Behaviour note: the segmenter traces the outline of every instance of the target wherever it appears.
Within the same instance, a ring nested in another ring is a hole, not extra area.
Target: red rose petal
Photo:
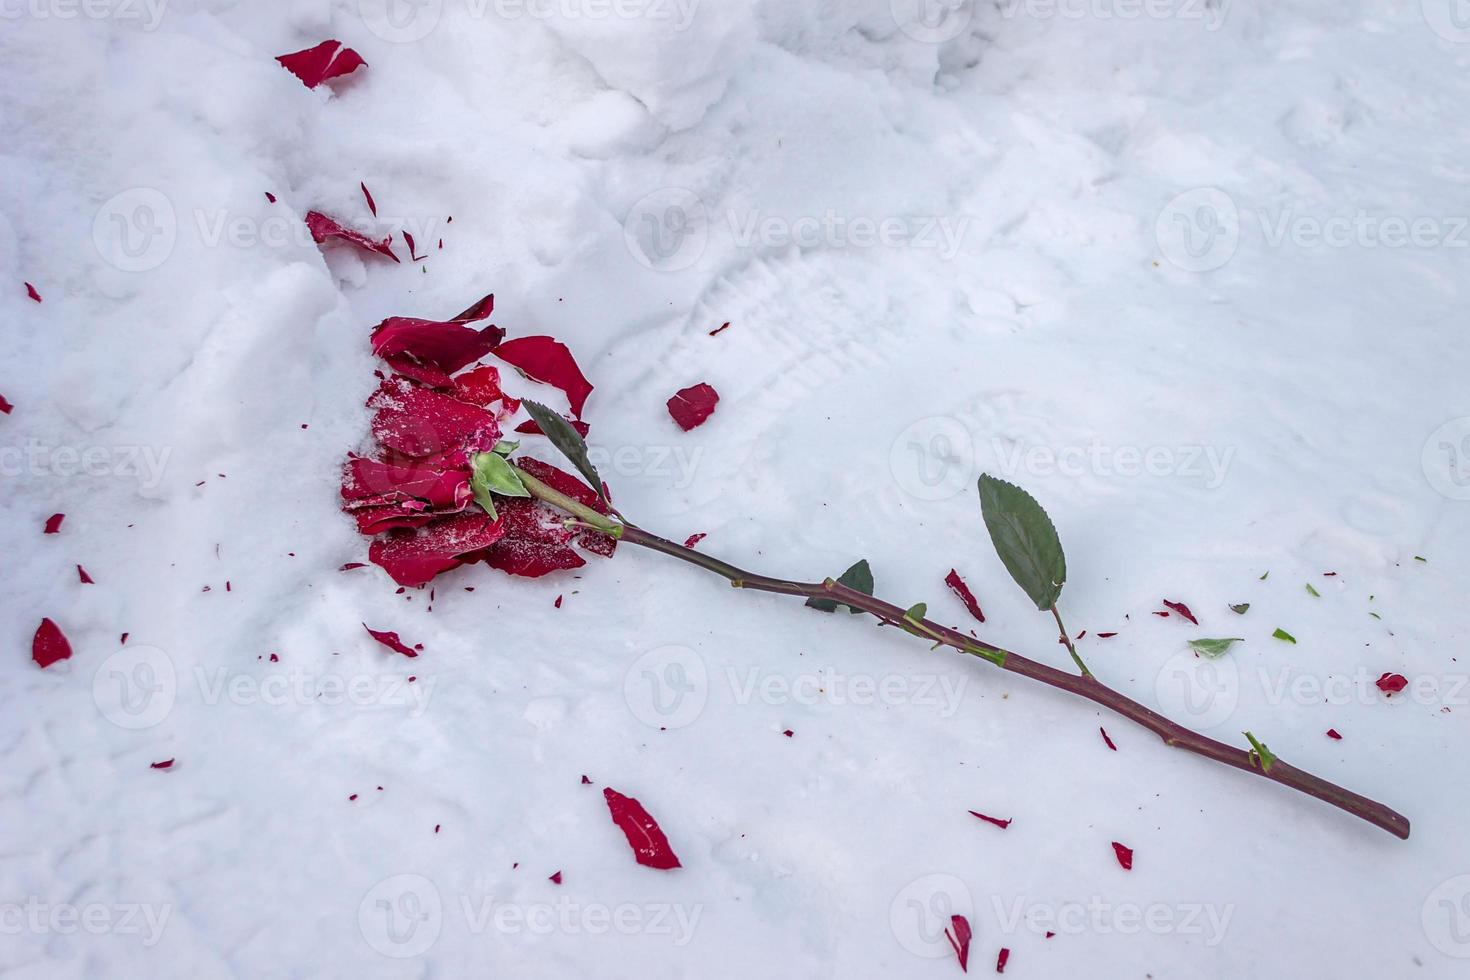
[[[1010,949],[1004,947],[999,950],[996,967],[996,971],[999,975],[1004,972],[1010,956]]]
[[[702,540],[707,537],[707,533],[700,532],[689,536],[682,545],[686,548],[692,549]]]
[[[515,428],[514,432],[525,434],[539,435],[544,434],[536,421],[532,419],[523,422]],[[575,419],[565,419],[579,435],[585,438],[590,430],[590,425],[583,421]]]
[[[3,395],[0,395],[0,413],[10,415],[14,407],[12,403],[8,402]]]
[[[494,351],[495,356],[518,368],[532,380],[557,387],[567,395],[572,414],[580,419],[587,398],[593,390],[593,385],[585,378],[568,348],[563,344],[548,336],[531,336],[508,341],[499,345]]]
[[[1375,683],[1378,688],[1390,697],[1395,693],[1403,691],[1408,683],[1407,679],[1401,674],[1384,672]]]
[[[504,398],[504,393],[501,387],[499,370],[492,366],[486,365],[464,373],[453,379],[454,395],[461,400],[484,407]]]
[[[962,915],[952,915],[950,927],[945,930],[944,936],[950,943],[955,952],[962,971],[967,973],[967,965],[970,946],[973,935],[968,919]]]
[[[790,738],[794,738],[794,731],[790,729],[787,729],[782,732],[783,736]]]
[[[512,575],[527,577],[539,577],[554,571],[578,568],[587,563],[569,544],[574,534],[563,526],[564,513],[539,501],[520,498],[506,498],[496,502],[505,530],[503,538],[470,560],[482,560],[492,567]]]
[[[371,422],[373,434],[380,444],[407,457],[420,458],[463,452],[472,453],[491,450],[500,439],[501,431],[496,415],[484,408],[464,402],[432,389],[416,386],[396,377],[386,380],[368,402],[368,406],[377,410]]]
[[[376,205],[373,197],[364,182],[360,182],[361,189],[371,213],[375,218],[378,214]]]
[[[1108,748],[1114,751],[1117,751],[1117,747],[1113,742],[1104,728],[1100,726],[1099,730],[1104,741]]]
[[[266,191],[265,195],[269,203],[273,204],[278,202],[276,197],[273,193]]]
[[[367,563],[359,562],[351,562],[343,564],[339,569],[339,571],[350,571],[359,568],[366,567]]]
[[[94,580],[79,563],[76,567],[79,576],[80,584],[95,584]]]
[[[1175,602],[1167,600],[1163,600],[1163,605],[1174,611],[1194,625],[1198,625],[1198,621],[1187,605],[1181,602]]]
[[[548,880],[558,885],[562,884],[562,873],[559,869],[559,871],[551,875]]]
[[[1334,729],[1330,729],[1326,731],[1326,736],[1334,740],[1342,740],[1343,736]]]
[[[44,534],[54,534],[58,533],[65,517],[65,513],[57,513],[50,516],[46,521],[44,527]]]
[[[379,643],[398,653],[410,658],[417,658],[417,652],[403,643],[396,632],[374,630],[363,623],[365,629]]]
[[[392,238],[391,234],[381,242],[375,241],[360,233],[346,228],[335,220],[317,211],[309,211],[305,216],[305,221],[314,241],[320,245],[330,239],[342,239],[366,251],[385,256],[396,262],[401,262],[391,248]]]
[[[961,600],[972,615],[981,623],[985,623],[985,617],[974,595],[955,569],[951,569],[944,581]]]
[[[452,388],[455,383],[449,376],[490,353],[504,337],[504,330],[492,325],[478,330],[466,325],[487,318],[493,310],[493,295],[487,295],[467,309],[449,320],[437,321],[407,317],[390,317],[379,323],[372,331],[371,340],[374,353],[385,360],[398,373],[438,388]],[[481,375],[469,382],[473,386],[481,384],[489,375]]]
[[[310,88],[314,88],[326,80],[345,75],[367,64],[356,52],[336,40],[327,40],[314,47],[282,56],[275,59]]]
[[[416,252],[416,245],[415,240],[412,234],[404,229],[402,233],[410,252],[410,257],[411,261],[421,261],[427,258],[427,256],[419,256]]]
[[[575,476],[547,463],[528,457],[518,457],[515,464],[535,478],[602,514],[608,513],[606,504],[593,490]],[[610,536],[594,530],[582,530],[575,538],[576,543],[591,552],[603,557],[611,557],[615,552],[617,541]]]
[[[591,785],[591,781],[585,774],[581,776],[581,785]]]
[[[438,574],[464,564],[464,557],[483,550],[496,543],[505,533],[504,520],[492,520],[484,513],[467,512],[437,521],[421,529],[393,531],[373,543],[369,551],[369,560],[385,569],[399,586],[411,587],[425,584]]]
[[[604,788],[604,797],[614,823],[621,829],[634,853],[635,859],[640,865],[666,870],[681,867],[679,860],[672,850],[666,837],[656,821],[635,798],[625,796],[611,788]]]
[[[554,607],[558,609],[562,607],[564,596],[559,594],[554,601]]]
[[[171,758],[158,762],[150,763],[150,769],[159,770],[166,770],[171,769],[176,759]]]
[[[1118,842],[1112,842],[1112,846],[1119,864],[1126,870],[1131,870],[1133,865],[1133,855],[1134,853],[1132,849]]]
[[[28,282],[24,283],[29,298],[38,303],[42,303],[42,297],[33,285]]]
[[[1002,819],[989,816],[970,809],[969,813],[973,816],[981,820],[992,824],[1002,829],[1007,829],[1014,819]]]
[[[719,394],[708,383],[701,383],[681,390],[667,400],[667,408],[671,416],[684,431],[689,431],[705,422],[713,412],[719,400]]]
[[[58,626],[50,618],[43,618],[33,638],[32,655],[34,662],[44,669],[60,661],[70,659],[72,652],[69,642]]]
[[[1110,638],[1118,635],[1117,632],[1101,632],[1095,635],[1099,638]]]

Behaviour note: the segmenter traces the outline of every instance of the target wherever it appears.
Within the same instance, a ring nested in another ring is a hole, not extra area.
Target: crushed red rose
[[[719,400],[719,396],[715,389],[705,382],[679,390],[666,403],[669,414],[684,431],[688,431],[702,424],[712,415]]]
[[[325,81],[348,74],[367,64],[357,52],[336,40],[326,40],[311,48],[277,57],[279,63],[298,78],[309,88],[314,88]]]
[[[622,831],[634,853],[635,859],[640,865],[666,870],[682,867],[662,830],[654,819],[635,798],[625,796],[609,787],[604,789],[604,797],[613,821]]]
[[[985,617],[974,595],[955,569],[952,568],[944,580],[946,584],[961,600],[971,614],[981,623],[985,623]]]

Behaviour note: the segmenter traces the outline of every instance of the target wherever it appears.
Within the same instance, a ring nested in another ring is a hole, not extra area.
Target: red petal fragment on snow
[[[689,536],[685,541],[683,547],[691,549],[707,536],[707,533],[700,532]]]
[[[792,738],[794,737],[794,731],[790,729],[786,729],[782,733],[785,737]]]
[[[684,431],[689,431],[705,422],[713,412],[719,400],[719,394],[708,383],[702,383],[679,390],[666,403],[670,415]]]
[[[1102,632],[1095,635],[1099,638],[1110,638],[1118,635],[1117,632]]]
[[[150,769],[159,770],[166,770],[171,769],[176,759],[171,758],[158,762],[150,763]]]
[[[514,431],[518,433],[539,435],[544,434],[536,421],[532,419],[519,424]],[[586,437],[590,429],[590,424],[576,419],[565,419],[582,437]]]
[[[1124,870],[1131,870],[1133,865],[1133,850],[1130,848],[1118,842],[1112,842],[1112,846],[1119,864]]]
[[[1175,602],[1167,600],[1163,600],[1163,605],[1174,611],[1194,625],[1198,625],[1198,621],[1187,605],[1181,602]]]
[[[621,829],[634,853],[636,862],[641,865],[666,870],[681,867],[664,834],[656,821],[635,798],[625,796],[609,787],[604,789],[604,797],[614,823]]]
[[[65,517],[65,513],[57,513],[50,516],[45,522],[44,529],[44,534],[54,534],[58,533]]]
[[[1334,729],[1330,729],[1326,731],[1326,736],[1334,740],[1342,740],[1343,736]]]
[[[1170,615],[1170,613],[1166,611],[1156,611],[1151,614],[1164,618],[1168,618]]]
[[[559,869],[559,871],[550,876],[548,880],[558,885],[562,884],[562,873]]]
[[[278,202],[276,197],[273,193],[266,191],[265,195],[269,203],[273,204]]]
[[[67,639],[58,626],[50,618],[43,618],[33,638],[32,655],[34,662],[44,669],[60,661],[70,659],[73,653]]]
[[[708,333],[709,336],[714,336],[727,329],[732,325],[729,321],[725,322],[719,327],[713,330]]]
[[[994,825],[1002,829],[1006,829],[1014,821],[1011,819],[1002,819],[989,816],[970,809],[969,813],[976,818]]]
[[[368,627],[362,624],[367,631],[376,641],[394,651],[408,657],[413,658],[417,657],[417,652],[403,643],[396,632],[388,631],[378,631]]]
[[[945,931],[945,937],[950,943],[955,952],[963,972],[967,972],[968,955],[973,933],[967,918],[962,915],[952,915],[950,925]]]
[[[1113,742],[1104,728],[1100,726],[1099,730],[1104,741],[1108,748],[1114,751],[1117,751],[1117,747]]]
[[[377,215],[377,208],[373,197],[364,182],[360,182],[361,189],[371,213],[375,218]]]
[[[416,246],[414,238],[410,232],[405,229],[402,233],[406,243],[410,251],[410,257],[411,261],[420,261],[427,258],[427,256],[420,256],[416,254]]]
[[[347,571],[362,567],[366,567],[367,563],[359,562],[349,562],[340,567],[338,571]]]
[[[0,413],[9,414],[13,411],[13,404],[8,402],[3,395],[0,395]]]
[[[94,581],[84,568],[84,567],[78,564],[76,568],[79,575],[80,584],[95,584]]]
[[[38,303],[42,302],[42,297],[31,283],[25,282],[24,284],[29,298]]]
[[[983,613],[971,591],[955,569],[951,569],[944,581],[961,600],[969,611],[979,622],[984,623],[985,619]]]
[[[1384,672],[1375,683],[1377,687],[1390,697],[1395,693],[1402,692],[1406,687],[1408,683],[1407,679],[1401,674]]]
[[[344,240],[364,250],[385,256],[396,262],[400,261],[391,249],[392,235],[380,242],[375,241],[360,233],[346,228],[335,220],[317,211],[309,211],[305,216],[305,221],[314,241],[320,245],[330,239],[336,238]]]
[[[568,348],[563,344],[548,336],[532,336],[508,341],[499,345],[494,351],[495,356],[513,365],[534,381],[550,384],[562,390],[567,396],[572,413],[580,419],[587,398],[593,390],[593,385],[585,378]]]
[[[401,586],[411,587],[425,584],[438,574],[462,565],[467,557],[498,542],[505,532],[504,520],[491,520],[487,514],[467,512],[441,520],[421,529],[394,531],[373,543],[369,551],[370,560],[384,569]]]
[[[435,387],[450,388],[454,386],[451,375],[491,352],[504,337],[504,330],[493,325],[477,330],[466,325],[484,319],[493,312],[493,295],[487,295],[467,310],[449,320],[437,321],[406,317],[390,317],[379,323],[372,331],[371,339],[373,351],[399,373]]]
[[[585,774],[581,776],[581,785],[591,785],[591,781]]]
[[[314,88],[324,81],[347,74],[366,64],[357,52],[336,40],[327,40],[314,47],[282,56],[275,59],[310,88]]]
[[[1003,973],[1008,962],[1010,954],[1010,949],[1004,947],[999,950],[996,967],[996,972],[999,974]]]

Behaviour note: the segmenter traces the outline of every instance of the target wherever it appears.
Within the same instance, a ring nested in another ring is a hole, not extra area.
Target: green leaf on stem
[[[1251,754],[1253,761],[1261,766],[1263,772],[1268,773],[1272,764],[1278,760],[1277,756],[1271,752],[1266,744],[1257,740],[1248,730],[1247,731],[1243,733],[1251,744],[1253,750]]]
[[[1296,639],[1290,634],[1278,627],[1273,633],[1273,637],[1293,644],[1297,643]]]
[[[905,613],[905,618],[917,622],[921,621],[925,618],[927,611],[927,604],[923,602],[919,602],[910,607]]]
[[[1230,604],[1229,608],[1238,615],[1243,615],[1250,609],[1250,603],[1241,603],[1239,604]]]
[[[1055,527],[1040,504],[1022,488],[987,475],[981,475],[978,486],[983,519],[1000,559],[1013,578],[1040,610],[1047,611],[1055,605],[1066,578],[1065,558]]]
[[[868,561],[864,558],[848,568],[837,580],[838,584],[870,596],[874,594],[874,580]],[[813,598],[809,598],[804,605],[828,613],[835,612],[840,605],[846,606],[834,600]],[[849,613],[858,614],[863,611],[846,605]]]
[[[1188,641],[1189,646],[1198,653],[1210,659],[1215,659],[1223,656],[1234,642],[1242,642],[1245,638],[1203,638]]]
[[[471,461],[471,488],[476,502],[493,518],[498,516],[491,494],[516,497],[530,497],[529,492],[525,488],[516,472],[503,457],[494,452],[476,454]]]
[[[493,452],[503,457],[507,457],[517,449],[519,448],[520,442],[516,441],[500,440],[493,448]]]
[[[561,415],[536,402],[525,400],[522,405],[552,443],[588,481],[592,489],[606,502],[601,479],[588,457],[587,446],[581,436]]]

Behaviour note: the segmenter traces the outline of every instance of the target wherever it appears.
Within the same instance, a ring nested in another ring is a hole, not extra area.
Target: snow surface
[[[921,1],[275,0],[0,0],[0,312],[8,347],[0,368],[4,589],[0,700],[0,967],[10,977],[952,977],[959,971],[940,929],[954,911],[975,925],[970,971],[989,974],[1003,946],[1014,977],[1464,977],[1470,950],[1470,686],[1466,682],[1467,346],[1470,36],[1450,1],[1000,0],[915,20]],[[973,482],[982,470],[1022,482],[1056,518],[1069,561],[1063,611],[1100,679],[1235,745],[1249,728],[1286,760],[1402,809],[1415,823],[1404,843],[1325,805],[1187,755],[1075,699],[846,616],[823,616],[636,549],[534,582],[471,566],[403,597],[376,567],[338,572],[368,545],[338,511],[338,466],[367,436],[368,328],[386,315],[449,316],[490,290],[510,336],[550,332],[573,347],[592,382],[592,440],[623,512],[643,525],[760,571],[814,579],[870,558],[881,594],[1063,667],[1054,632],[1007,577],[983,533]],[[299,222],[313,208],[376,235],[410,230],[428,260],[400,265],[312,244]],[[642,800],[684,864],[668,873],[637,866],[600,797],[605,785]],[[272,60],[333,36],[361,51],[369,67],[310,91]],[[703,380],[722,394],[711,421],[682,434],[663,409],[670,393]],[[67,631],[76,656],[43,672],[28,657],[42,615]],[[953,565],[977,592],[988,622],[972,623],[941,580]],[[1193,636],[1244,636],[1222,661],[1204,665],[1184,647]],[[361,623],[425,646],[412,662],[372,642]],[[1201,626],[1151,616],[1165,598],[1190,603]],[[1401,671],[1414,686],[1387,701],[1371,680]],[[1131,873],[1114,861],[1113,840],[1136,850]],[[1015,819],[1002,831],[968,812]]]

